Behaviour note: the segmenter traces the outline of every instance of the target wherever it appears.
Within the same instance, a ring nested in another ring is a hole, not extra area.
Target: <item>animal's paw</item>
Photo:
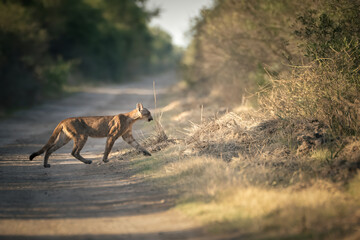
[[[34,152],[33,155],[32,153],[29,157],[29,160],[32,161],[34,157],[35,159],[36,155]]]
[[[105,163],[109,162],[109,160],[107,159],[103,159],[104,164]]]
[[[90,160],[88,160],[83,163],[87,164],[91,164],[93,162]]]
[[[46,168],[50,168],[52,166],[49,164],[44,164],[45,169]]]
[[[148,151],[144,150],[146,151],[143,151],[143,154],[146,156],[151,156],[151,155]]]

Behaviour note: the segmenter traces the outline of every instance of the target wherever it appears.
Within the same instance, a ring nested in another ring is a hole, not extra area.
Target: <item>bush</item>
[[[337,135],[359,135],[360,131],[360,76],[357,69],[352,69],[357,58],[356,53],[357,49],[344,49],[339,52],[334,52],[334,57],[316,61],[308,66],[304,66],[294,69],[292,77],[285,79],[273,79],[271,91],[261,96],[260,100],[262,107],[280,118],[294,120],[304,119],[311,120],[318,120],[324,123]]]
[[[262,106],[277,116],[286,119],[299,119],[318,120],[326,124],[335,135],[360,135],[360,50],[359,46],[360,36],[360,2],[344,0],[331,0],[320,8],[303,12],[298,18],[298,22],[295,26],[295,35],[301,39],[302,43],[300,47],[308,58],[313,61],[311,64],[294,68],[292,76],[285,78],[273,80],[270,93],[265,93],[261,99]]]
[[[313,60],[317,60],[321,61],[322,58],[328,58],[336,55],[339,51],[351,49],[355,54],[353,54],[352,67],[357,68],[360,63],[360,50],[358,46],[360,35],[360,2],[348,0],[332,0],[324,2],[325,4],[317,9],[313,9],[305,11],[298,16],[297,20],[297,25],[295,25],[295,35],[302,40],[301,48],[305,50],[305,56]],[[351,63],[347,61],[346,64]]]

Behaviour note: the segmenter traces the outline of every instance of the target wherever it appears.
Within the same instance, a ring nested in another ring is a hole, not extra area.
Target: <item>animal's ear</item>
[[[140,112],[143,108],[143,105],[141,103],[137,103],[136,107]]]

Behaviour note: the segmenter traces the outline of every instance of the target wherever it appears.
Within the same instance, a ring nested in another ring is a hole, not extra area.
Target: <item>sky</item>
[[[148,0],[148,4],[147,4],[150,9],[154,7],[159,7],[161,10],[160,16],[153,18],[149,25],[154,26],[159,26],[166,31],[172,36],[173,42],[175,44],[184,47],[188,45],[189,39],[185,37],[185,33],[190,29],[190,21],[193,17],[198,16],[201,9],[205,6],[211,6],[213,0]]]

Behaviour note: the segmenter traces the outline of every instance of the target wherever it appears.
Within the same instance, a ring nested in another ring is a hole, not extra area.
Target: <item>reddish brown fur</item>
[[[62,121],[56,127],[47,144],[45,144],[43,148],[36,152],[30,155],[29,159],[31,160],[35,157],[45,152],[44,163],[44,167],[51,167],[48,163],[48,158],[52,153],[66,144],[72,139],[74,142],[74,147],[71,154],[79,160],[89,165],[92,161],[84,158],[79,154],[86,142],[88,137],[94,137],[98,138],[107,137],[106,145],[103,160],[104,162],[108,162],[108,156],[116,139],[122,136],[123,139],[132,146],[146,155],[152,156],[147,150],[138,144],[132,135],[132,126],[137,120],[144,119],[151,121],[152,119],[151,113],[145,108],[143,108],[142,104],[137,104],[137,108],[130,112],[113,116],[102,116],[80,117],[69,118]]]

